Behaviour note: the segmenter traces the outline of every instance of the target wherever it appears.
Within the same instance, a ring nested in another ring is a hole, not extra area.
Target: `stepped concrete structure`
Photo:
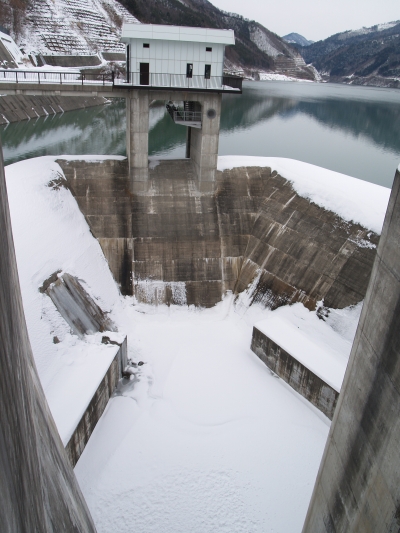
[[[302,533],[393,533],[400,531],[400,463],[399,458],[400,424],[400,208],[400,172],[397,171],[367,293],[339,399]]]
[[[148,182],[144,189],[132,193],[127,161],[110,159],[105,161],[58,160],[67,180],[65,185],[70,188],[94,235],[98,238],[111,269],[124,294],[135,294],[139,300],[149,303],[184,303],[207,307],[215,305],[229,289],[237,294],[248,290],[250,303],[254,301],[273,309],[281,305],[301,301],[310,309],[315,309],[318,301],[324,299],[325,306],[339,308],[355,304],[364,299],[379,237],[366,228],[343,221],[339,216],[316,205],[298,195],[287,180],[269,168],[246,167],[216,172],[213,190],[202,190],[193,161],[189,160],[156,161],[148,170]]]
[[[6,189],[2,154],[0,148],[0,230],[2,237],[0,259],[0,426],[0,466],[1,532],[8,533],[43,532],[90,533],[96,530],[58,433],[43,392],[35,366],[25,321],[16,263]]]

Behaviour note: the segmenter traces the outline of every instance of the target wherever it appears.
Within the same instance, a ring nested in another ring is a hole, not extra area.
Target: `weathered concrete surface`
[[[34,362],[25,321],[19,284],[4,175],[3,159],[0,148],[0,232],[2,236],[0,259],[0,470],[1,532],[5,533],[48,532],[95,533],[94,525],[57,431],[42,390]]]
[[[198,188],[205,192],[214,190],[217,165],[222,95],[218,93],[174,91],[162,90],[150,90],[137,89],[127,91],[126,97],[127,125],[126,135],[128,162],[132,181],[131,188],[134,193],[145,192],[149,177],[148,160],[149,105],[153,99],[168,101],[188,101],[200,103],[202,112],[202,125],[200,129],[192,128],[190,144],[190,156],[193,162],[193,168],[198,181]]]
[[[338,391],[324,381],[283,349],[266,335],[255,327],[253,329],[251,347],[252,351],[278,376],[291,386],[296,391],[332,420],[339,395]]]
[[[199,188],[204,191],[211,190],[209,186],[215,181],[218,157],[219,137],[221,109],[222,98],[220,94],[210,94],[201,98],[202,125],[201,129],[192,128],[190,143],[190,156],[193,162],[195,173],[199,183]]]
[[[24,120],[35,119],[39,116],[44,116],[57,114],[62,112],[100,105],[104,105],[108,100],[100,96],[92,96],[88,95],[84,97],[64,96],[44,96],[4,95],[0,97],[0,125]]]
[[[329,435],[305,523],[302,533],[347,533],[358,532],[369,533],[398,532],[400,528],[400,467],[399,454],[400,432],[400,222],[400,173],[397,171],[370,281],[340,396]]]
[[[71,68],[87,67],[92,66],[98,66],[102,64],[100,57],[97,55],[42,55],[40,54],[37,59],[39,66],[44,66],[46,65]]]
[[[111,331],[116,331],[116,327],[102,310],[84,289],[77,278],[67,273],[60,275],[56,272],[46,280],[39,290],[48,295],[61,315],[66,321],[74,333],[80,337],[98,332]]]
[[[89,404],[68,443],[65,449],[72,466],[75,467],[89,440],[92,433],[104,411],[108,402],[116,387],[127,365],[127,340],[125,336],[124,342],[122,342],[116,355],[103,379],[99,385]]]
[[[59,160],[71,189],[94,234],[99,240],[114,276],[125,294],[135,293],[140,301],[194,304],[209,307],[220,301],[228,289],[240,294],[254,281],[249,302],[259,302],[272,309],[284,304],[301,301],[312,310],[321,299],[329,307],[340,308],[357,303],[364,298],[375,254],[374,244],[378,243],[378,236],[358,225],[345,222],[336,215],[298,196],[288,181],[268,168],[238,168],[217,173],[213,191],[203,191],[190,160],[164,161],[149,169],[149,180],[141,192],[131,193],[126,161],[85,162]]]
[[[118,283],[123,294],[133,294],[132,281],[133,242],[132,237],[132,210],[133,196],[130,191],[130,186],[127,161],[113,160],[107,160],[100,162],[72,161],[59,160],[67,180],[67,184],[74,196],[94,235],[99,241],[114,277]]]

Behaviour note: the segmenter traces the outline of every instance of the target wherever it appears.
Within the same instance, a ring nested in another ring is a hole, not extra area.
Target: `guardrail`
[[[242,89],[241,78],[237,78],[226,76],[211,76],[209,79],[199,75],[195,75],[190,78],[183,74],[151,73],[130,73],[129,78],[125,83],[134,86],[164,87],[175,88],[182,88],[206,90],[223,90]],[[114,81],[119,84],[122,83],[120,79]]]
[[[76,85],[93,85],[114,86],[120,88],[140,87],[159,88],[170,88],[231,91],[242,91],[242,78],[230,76],[217,76],[206,78],[203,76],[194,76],[188,79],[185,75],[175,74],[151,73],[142,74],[138,73],[131,73],[128,80],[120,74],[117,75],[113,73],[105,74],[86,74],[78,72],[62,72],[22,70],[0,70],[0,83],[4,82],[20,84],[26,83],[45,84],[47,83],[63,85],[71,84]]]
[[[88,84],[105,85],[114,85],[114,76],[111,74],[86,74],[78,72],[52,72],[12,70],[4,70],[0,72],[0,82],[13,82],[17,84],[24,83],[31,83],[44,84],[46,83],[88,85]]]
[[[194,123],[201,124],[202,120],[202,115],[201,111],[191,111],[182,109],[172,105],[167,104],[166,108],[175,123],[179,122]]]

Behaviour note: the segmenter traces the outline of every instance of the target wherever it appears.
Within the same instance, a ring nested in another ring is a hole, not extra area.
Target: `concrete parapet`
[[[343,385],[320,467],[304,526],[303,533],[397,532],[400,528],[400,470],[399,453],[400,431],[400,253],[400,172],[397,171],[381,236],[364,304]]]
[[[269,338],[269,337],[254,326],[252,336],[251,349],[273,372],[287,383],[297,392],[316,407],[330,419],[332,420],[339,395],[339,392],[302,364],[294,357]]]
[[[115,357],[101,382],[91,400],[65,448],[72,466],[74,467],[78,461],[106,407],[109,400],[117,386],[118,382],[122,377],[122,374],[127,365],[127,340],[125,336],[124,340],[121,344]]]

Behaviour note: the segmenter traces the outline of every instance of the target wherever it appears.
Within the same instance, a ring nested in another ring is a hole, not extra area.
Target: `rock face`
[[[35,366],[25,321],[12,236],[2,156],[0,148],[0,230],[2,237],[0,259],[0,355],[1,361],[0,384],[0,469],[1,531],[5,533],[46,532],[95,533],[95,527],[67,457],[44,395]]]
[[[110,267],[124,294],[135,294],[138,299],[152,304],[165,302],[209,307],[215,305],[229,289],[237,293],[247,291],[248,303],[258,302],[272,309],[284,304],[300,301],[312,310],[321,299],[327,307],[343,308],[364,299],[379,236],[358,225],[345,222],[337,215],[318,206],[299,196],[285,178],[267,168],[240,168],[218,172],[214,192],[199,192],[190,160],[158,161],[149,171],[149,186],[145,192],[131,194],[126,161],[112,160],[97,162],[59,160],[71,189],[94,234],[98,239],[109,262]]]

